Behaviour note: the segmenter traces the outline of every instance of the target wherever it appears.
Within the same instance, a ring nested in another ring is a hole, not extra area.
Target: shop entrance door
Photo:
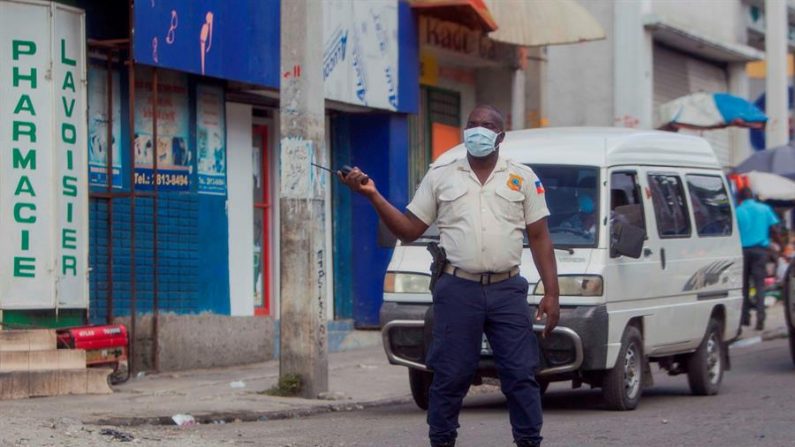
[[[268,127],[264,125],[254,125],[253,130],[252,166],[253,172],[254,228],[253,254],[254,258],[254,313],[258,316],[271,316],[271,264],[270,260],[271,214],[270,174],[268,143]]]

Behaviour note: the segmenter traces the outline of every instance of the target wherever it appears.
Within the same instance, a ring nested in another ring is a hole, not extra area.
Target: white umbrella
[[[752,171],[744,175],[748,177],[750,189],[762,200],[795,201],[795,182],[782,176],[770,173],[756,171]]]
[[[497,41],[522,46],[536,46],[565,44],[604,39],[606,35],[604,30],[597,20],[580,4],[574,0],[483,0],[494,18],[498,27],[496,31],[490,33],[489,37]]]

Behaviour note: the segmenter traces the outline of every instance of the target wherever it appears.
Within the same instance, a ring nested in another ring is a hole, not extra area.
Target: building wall
[[[477,70],[476,79],[477,80],[476,99],[477,104],[490,104],[502,111],[506,119],[506,126],[510,127],[512,121],[511,112],[512,100],[513,70],[508,68],[498,67],[492,67],[488,68],[482,68]],[[462,108],[462,113],[465,122],[468,114],[472,108]]]
[[[335,189],[333,208],[336,241],[334,257],[336,277],[334,282],[336,287],[350,287],[343,294],[350,297],[351,303],[335,303],[335,310],[343,316],[352,315],[357,328],[370,328],[379,326],[379,312],[383,299],[383,277],[392,254],[392,246],[384,243],[383,237],[379,238],[379,218],[365,197],[351,193],[347,188]],[[340,114],[336,116],[332,127],[335,134],[332,158],[336,163],[342,163],[346,158],[351,165],[358,166],[376,181],[380,192],[395,206],[402,210],[408,203],[408,125],[406,115],[383,114]]]
[[[733,42],[745,44],[747,37],[747,32],[745,18],[745,11],[748,7],[740,0],[690,0],[686,1],[678,0],[652,0],[651,8],[653,13],[697,34],[703,34],[722,41]]]
[[[612,0],[593,0],[580,3],[590,12],[603,27],[608,37],[604,40],[573,45],[550,46],[547,50],[546,114],[550,126],[613,126],[613,46],[611,38],[613,34],[613,15],[614,5]]]
[[[129,197],[112,198],[112,212],[109,219],[108,210],[110,199],[94,197],[90,200],[89,219],[90,307],[89,316],[91,321],[97,323],[106,321],[109,303],[114,317],[130,315],[133,293],[131,279],[131,235],[135,235],[135,286],[136,310],[140,313],[150,313],[154,309],[155,261],[157,256],[158,310],[180,314],[194,314],[205,312],[228,314],[230,307],[229,299],[228,236],[225,195],[199,194],[197,187],[197,175],[194,171],[189,177],[190,186],[183,192],[157,191],[157,204],[151,197],[136,197],[135,202],[135,219],[132,225]],[[122,79],[121,97],[122,123],[120,139],[123,156],[122,174],[125,179],[130,177],[128,98],[126,79]],[[187,112],[190,117],[189,146],[194,160],[196,156],[195,93],[196,83],[191,81],[188,88],[190,99]],[[157,213],[157,244],[155,244],[153,227],[155,208]],[[112,279],[108,260],[108,251],[112,249]],[[125,182],[124,188],[113,192],[129,192],[129,182]],[[93,186],[92,192],[103,192],[105,188]],[[139,102],[135,107],[146,107]],[[107,302],[112,294],[112,303]]]
[[[195,312],[200,308],[199,285],[199,268],[198,201],[195,196],[179,194],[161,194],[158,205],[159,257],[159,308],[164,311],[183,313]],[[90,311],[91,321],[97,323],[104,322],[107,314],[109,286],[107,255],[112,245],[113,264],[113,316],[130,315],[132,295],[131,281],[131,245],[130,200],[125,198],[113,200],[112,224],[113,228],[112,238],[108,239],[108,200],[92,199],[90,206],[90,264],[92,268],[90,279],[91,300]],[[138,312],[147,313],[153,310],[154,246],[152,227],[153,203],[152,198],[137,198],[135,206],[135,256],[136,308]]]

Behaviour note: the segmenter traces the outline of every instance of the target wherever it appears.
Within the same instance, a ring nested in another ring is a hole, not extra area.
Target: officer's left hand
[[[536,316],[536,320],[541,320],[545,314],[546,316],[546,324],[542,336],[545,338],[550,335],[552,331],[558,324],[560,313],[559,300],[557,296],[549,295],[544,295],[539,304]]]

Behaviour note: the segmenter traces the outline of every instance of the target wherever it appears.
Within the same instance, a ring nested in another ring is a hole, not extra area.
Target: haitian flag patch
[[[537,194],[544,194],[545,192],[544,188],[540,180],[536,180],[535,182],[535,186]]]

